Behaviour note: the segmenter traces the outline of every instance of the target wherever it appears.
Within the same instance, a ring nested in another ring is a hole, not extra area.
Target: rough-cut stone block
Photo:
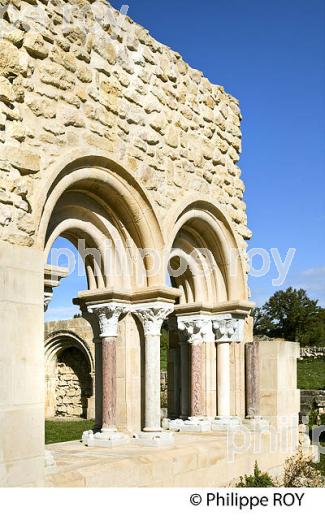
[[[16,147],[9,145],[5,145],[0,148],[1,157],[5,159],[22,173],[24,174],[37,173],[40,169],[40,156],[32,152],[21,147]]]
[[[30,33],[30,32],[26,34],[24,41],[24,46],[30,55],[35,58],[44,59],[48,56],[49,51],[48,46],[41,35],[37,33]]]

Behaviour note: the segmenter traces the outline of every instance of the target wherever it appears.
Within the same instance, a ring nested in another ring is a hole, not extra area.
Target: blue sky
[[[250,277],[252,299],[261,304],[276,290],[292,285],[305,288],[311,297],[318,298],[320,303],[325,307],[325,64],[325,4],[323,0],[246,0],[176,1],[128,0],[128,15],[148,29],[154,37],[179,52],[190,65],[203,71],[211,82],[223,85],[227,91],[239,99],[242,112],[243,152],[239,164],[246,187],[245,200],[247,204],[249,226],[254,233],[248,248],[278,248],[281,258],[285,257],[289,248],[297,249],[285,283],[276,288],[271,281],[278,275],[272,259],[270,273],[262,278]],[[71,306],[71,298],[80,290],[86,287],[84,278],[69,276],[56,291],[45,319],[70,317],[75,311]],[[113,6],[120,9],[124,2],[112,1]],[[258,267],[260,262],[255,257],[254,266]]]

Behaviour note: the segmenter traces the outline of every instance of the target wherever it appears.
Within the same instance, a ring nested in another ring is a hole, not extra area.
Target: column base
[[[252,431],[260,431],[258,432],[265,431],[269,431],[270,426],[268,421],[264,419],[260,416],[247,416],[242,422],[243,426],[247,428]]]
[[[174,444],[175,440],[174,433],[165,431],[159,431],[153,432],[143,431],[138,433],[133,434],[132,441],[133,444],[141,446],[158,447],[169,446]]]
[[[167,426],[170,431],[179,432],[207,432],[211,431],[211,419],[205,416],[198,416],[196,417],[190,417],[184,421],[183,419],[167,420],[169,421]]]
[[[144,429],[143,427],[143,432],[153,433],[157,433],[158,431],[158,433],[162,431],[162,428],[155,428],[145,427]]]
[[[106,447],[110,448],[116,446],[124,445],[129,443],[130,439],[128,435],[112,430],[105,430],[100,432],[94,433],[93,430],[83,432],[82,438],[82,442],[85,446],[92,447]]]
[[[212,421],[211,426],[211,430],[214,431],[224,431],[240,429],[242,422],[241,418],[236,416],[218,416]]]

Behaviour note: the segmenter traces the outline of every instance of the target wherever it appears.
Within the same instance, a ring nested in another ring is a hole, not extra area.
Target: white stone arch
[[[152,205],[145,193],[132,175],[110,158],[104,155],[91,155],[87,154],[81,157],[71,154],[52,169],[35,197],[36,217],[38,224],[37,243],[47,251],[60,231],[71,240],[78,238],[77,230],[84,233],[100,248],[104,240],[112,241],[118,266],[123,275],[120,279],[117,273],[113,282],[107,274],[109,270],[107,264],[100,267],[100,276],[93,271],[90,277],[94,282],[94,289],[116,286],[120,289],[132,290],[161,285],[164,281],[163,270],[152,270],[153,260],[149,254],[143,258],[139,250],[143,249],[155,251],[160,257],[163,250],[163,240],[159,222]],[[128,287],[125,280],[127,274],[129,278]],[[68,220],[72,226],[66,225]]]
[[[191,195],[183,199],[165,219],[163,227],[166,238],[167,249],[173,253],[174,248],[183,250],[187,255],[194,255],[197,272],[202,269],[201,290],[193,297],[196,303],[204,303],[212,307],[220,303],[240,301],[246,301],[248,297],[248,290],[244,252],[241,248],[235,230],[223,210],[208,197],[204,198]],[[208,264],[212,269],[205,270],[206,264],[206,259],[202,253],[202,249],[207,251]]]

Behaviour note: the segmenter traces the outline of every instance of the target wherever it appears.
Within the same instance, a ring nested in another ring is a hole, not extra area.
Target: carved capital
[[[172,313],[174,309],[174,305],[166,303],[155,302],[153,303],[136,304],[132,306],[131,311],[133,313],[140,319],[143,325],[145,335],[160,335],[162,323],[166,319],[168,315]]]
[[[241,319],[235,318],[231,315],[222,315],[213,317],[213,328],[215,335],[215,342],[222,343],[239,342],[243,340],[243,329],[244,321]]]
[[[196,344],[209,341],[214,341],[214,338],[212,330],[212,322],[210,318],[205,316],[179,316],[178,319],[178,327],[181,334],[181,339],[186,338],[190,344]]]
[[[100,338],[109,337],[117,337],[118,333],[118,322],[121,314],[128,312],[129,306],[124,304],[111,302],[113,303],[102,304],[100,305],[88,306],[88,311],[96,315],[99,321],[100,333]]]

